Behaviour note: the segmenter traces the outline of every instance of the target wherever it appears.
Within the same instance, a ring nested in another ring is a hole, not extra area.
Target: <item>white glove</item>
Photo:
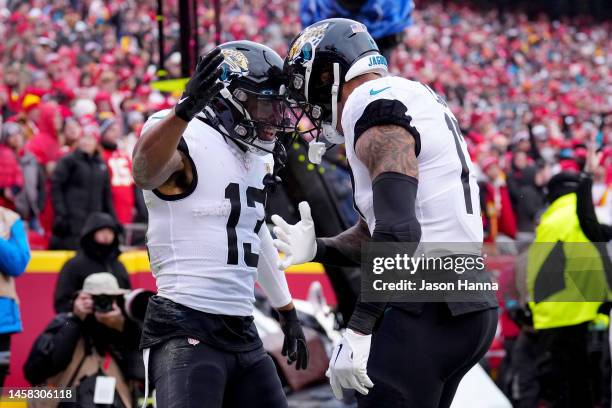
[[[301,220],[294,225],[290,225],[281,217],[275,214],[270,218],[275,225],[273,231],[277,238],[273,242],[274,246],[285,254],[284,259],[279,259],[278,267],[283,270],[292,265],[299,264],[311,261],[316,256],[316,239],[314,227],[314,223],[311,216],[311,211],[307,202],[301,202],[298,207],[300,212]]]
[[[329,367],[325,375],[330,378],[330,383],[334,396],[340,401],[343,397],[342,388],[354,389],[364,395],[368,394],[370,388],[374,385],[367,374],[367,364],[370,351],[371,341],[371,335],[360,335],[348,328],[345,332],[341,341],[333,350]]]

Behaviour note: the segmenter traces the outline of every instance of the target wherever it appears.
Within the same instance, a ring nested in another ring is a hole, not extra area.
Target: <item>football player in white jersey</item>
[[[424,84],[387,74],[387,63],[363,24],[347,19],[328,19],[306,27],[294,40],[284,66],[288,97],[300,107],[300,115],[308,118],[313,127],[302,131],[303,136],[310,137],[309,160],[317,163],[329,145],[344,143],[353,178],[354,203],[362,218],[357,225],[335,237],[315,239],[314,227],[307,202],[300,203],[301,221],[291,226],[277,215],[273,216],[275,245],[287,255],[281,266],[311,261],[340,265],[360,264],[361,244],[366,241],[414,243],[463,243],[480,251],[483,233],[479,207],[478,188],[470,159],[456,120],[446,103]],[[485,353],[494,336],[497,319],[497,302],[492,291],[478,294],[467,302],[440,302],[370,303],[359,300],[341,342],[332,353],[328,374],[334,395],[341,399],[343,388],[357,390],[359,407],[401,407],[438,408],[449,407],[461,378]]]
[[[183,95],[174,109],[157,112],[146,122],[133,154],[134,180],[143,190],[149,214],[147,237],[148,254],[159,293],[149,301],[141,342],[147,375],[155,387],[157,407],[219,407],[287,407],[287,402],[274,363],[266,353],[253,322],[254,287],[257,280],[267,294],[273,307],[277,308],[284,337],[283,354],[299,369],[306,369],[308,357],[305,339],[288,288],[284,273],[277,265],[278,255],[265,224],[266,181],[273,177],[273,154],[280,149],[276,134],[281,125],[282,59],[270,48],[248,41],[237,41],[221,45],[200,59]]]

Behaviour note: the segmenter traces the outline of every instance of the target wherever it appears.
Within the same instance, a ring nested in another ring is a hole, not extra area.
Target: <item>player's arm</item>
[[[271,305],[277,309],[291,309],[292,303],[292,297],[290,292],[288,286],[284,272],[278,268],[278,253],[274,245],[268,228],[264,225],[259,231],[260,245],[259,257],[257,266],[258,280],[259,284],[267,295]]]
[[[373,200],[373,207],[376,219],[376,224],[372,236],[372,242],[408,242],[417,244],[421,237],[421,229],[415,213],[415,204],[418,182],[418,169],[416,139],[407,127],[393,124],[374,126],[356,135],[355,151],[357,156],[368,168],[372,182]],[[371,335],[374,325],[386,308],[386,303],[371,303],[358,300],[354,312],[348,325],[354,332]]]
[[[317,250],[313,261],[329,265],[340,266],[360,266],[361,260],[361,244],[370,240],[370,233],[367,225],[363,219],[359,218],[358,223],[352,227],[333,237],[319,238],[316,239]]]
[[[278,253],[273,244],[273,240],[267,227],[263,226],[259,231],[260,243],[260,250],[257,268],[258,274],[258,282],[267,295],[271,305],[278,311],[281,326],[284,336],[282,354],[287,357],[289,365],[296,361],[296,370],[306,369],[308,364],[308,352],[304,335],[292,299],[284,272],[278,268]]]
[[[216,48],[199,60],[195,70],[181,98],[171,113],[151,126],[144,129],[142,134],[135,146],[133,154],[133,177],[136,185],[143,189],[150,190],[160,187],[174,173],[185,169],[186,161],[177,149],[182,135],[191,119],[204,108],[209,101],[221,90],[223,84],[217,81],[221,73],[219,66],[223,60],[223,56],[219,48]]]
[[[188,123],[177,117],[173,111],[164,118],[143,131],[135,146],[133,153],[133,176],[135,184],[143,190],[152,190],[161,186],[175,172],[183,170],[185,165],[182,156],[177,148],[183,133]]]

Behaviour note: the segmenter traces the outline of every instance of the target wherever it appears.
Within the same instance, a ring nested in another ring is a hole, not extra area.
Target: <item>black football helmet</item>
[[[338,98],[344,83],[360,75],[371,72],[383,74],[387,72],[387,61],[380,53],[377,45],[363,24],[353,20],[340,18],[333,18],[320,21],[304,29],[292,42],[283,68],[286,84],[286,97],[297,119],[293,119],[303,125],[303,118],[307,117],[312,124],[308,129],[296,129],[301,135],[327,145],[344,143],[344,137],[336,131]]]
[[[207,121],[227,137],[235,141],[244,150],[263,155],[270,153],[278,155],[283,146],[277,142],[279,132],[288,131],[284,117],[284,85],[282,79],[283,60],[277,53],[268,47],[251,41],[234,41],[220,45],[224,59],[220,66],[222,70],[220,79],[226,86],[213,98],[203,111]]]

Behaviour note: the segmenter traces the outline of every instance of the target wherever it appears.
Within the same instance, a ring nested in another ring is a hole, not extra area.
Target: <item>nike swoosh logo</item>
[[[370,91],[370,95],[373,96],[378,94],[392,87],[388,86],[387,87],[377,90],[371,89]]]
[[[188,99],[188,96],[187,96],[183,98],[178,101],[178,104],[180,104],[187,99]]]
[[[338,352],[334,361],[334,366],[336,363],[343,346],[342,342],[339,346],[338,351]]]

